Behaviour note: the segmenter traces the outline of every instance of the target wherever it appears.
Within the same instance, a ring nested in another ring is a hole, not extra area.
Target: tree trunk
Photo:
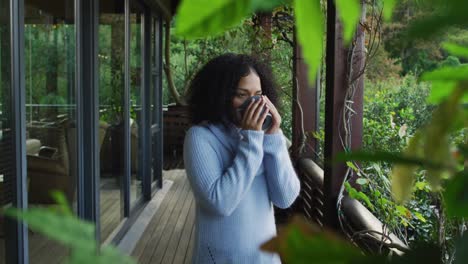
[[[257,34],[254,37],[252,43],[252,53],[258,55],[266,63],[271,63],[271,50],[273,46],[272,39],[272,12],[260,12],[254,15],[255,26]]]
[[[170,61],[170,32],[171,28],[170,21],[166,21],[165,26],[165,58],[164,69],[166,76],[170,93],[178,105],[186,105],[185,101],[178,92],[173,80]]]
[[[58,69],[58,48],[57,41],[58,35],[57,29],[53,28],[49,29],[49,51],[47,55],[46,81],[45,85],[46,95],[49,99],[58,97]],[[43,117],[49,120],[55,120],[58,114],[58,110],[56,104],[59,103],[55,100],[47,100],[46,104],[49,104],[45,108],[45,112]],[[52,41],[50,38],[52,34]]]

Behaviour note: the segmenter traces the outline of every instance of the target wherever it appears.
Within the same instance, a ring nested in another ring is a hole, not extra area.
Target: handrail
[[[401,255],[405,252],[410,248],[395,235],[392,232],[387,235],[383,234],[384,226],[382,222],[378,219],[361,203],[355,199],[345,196],[342,201],[342,207],[344,214],[361,233],[369,237],[374,239],[380,243],[382,243],[393,250],[396,254]],[[353,234],[354,237],[357,234]]]
[[[369,239],[375,244],[384,245],[396,254],[401,255],[410,248],[396,236],[393,234],[384,235],[382,231],[384,227],[383,223],[378,219],[360,202],[345,195],[342,201],[342,207],[345,218],[348,219],[354,230],[357,230],[355,234],[351,234],[353,241],[359,245],[359,238],[365,238]],[[323,204],[323,195],[324,171],[313,160],[306,158],[300,158],[297,163],[299,173],[303,187],[301,191],[302,205],[302,210],[307,217],[322,226],[323,216],[322,210]],[[358,237],[357,234],[365,234],[362,236]]]
[[[300,158],[298,162],[299,167],[310,176],[312,177],[312,180],[316,183],[320,185],[320,189],[323,185],[324,177],[324,173],[323,169],[318,166],[313,160],[306,158]]]

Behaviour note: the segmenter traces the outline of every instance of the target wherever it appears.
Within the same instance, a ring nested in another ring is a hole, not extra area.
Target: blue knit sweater
[[[262,131],[240,130],[233,126],[227,126],[219,124],[206,124],[191,127],[185,136],[184,151],[184,159],[187,175],[193,191],[196,201],[195,240],[192,263],[199,264],[229,264],[233,263],[246,264],[252,263],[259,264],[266,263],[271,264],[280,263],[279,257],[275,254],[270,254],[260,250],[260,245],[276,235],[276,229],[274,215],[273,204],[281,208],[288,208],[300,193],[300,183],[295,172],[288,154],[284,137],[281,133],[271,134],[266,134]]]

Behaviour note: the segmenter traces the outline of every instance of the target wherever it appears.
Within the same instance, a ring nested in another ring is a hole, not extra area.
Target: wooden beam
[[[293,66],[293,99],[292,112],[293,110],[292,127],[293,131],[292,138],[292,155],[295,160],[301,158],[309,158],[316,161],[318,157],[316,154],[318,145],[317,140],[312,136],[314,131],[315,132],[319,130],[319,103],[320,81],[318,75],[314,85],[310,85],[308,75],[308,68],[304,60],[300,46],[296,40],[294,40],[295,46],[293,52],[294,63]]]
[[[324,192],[324,217],[325,225],[336,230],[340,229],[337,206],[338,196],[348,168],[344,162],[338,163],[332,163],[335,156],[346,149],[356,149],[360,148],[362,140],[363,79],[362,74],[365,56],[364,51],[364,30],[359,26],[356,37],[354,40],[354,49],[346,48],[342,35],[343,29],[341,23],[337,20],[336,11],[333,0],[328,0],[327,15],[326,78],[325,126],[325,147],[324,151],[325,165]],[[344,118],[345,101],[353,110]],[[355,90],[351,95],[347,93],[350,88],[352,82]],[[361,20],[365,19],[365,10],[362,3],[364,16]],[[345,124],[349,121],[348,129],[345,130]]]

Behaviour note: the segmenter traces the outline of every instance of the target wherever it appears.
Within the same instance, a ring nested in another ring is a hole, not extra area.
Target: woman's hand
[[[269,110],[267,106],[267,103],[263,97],[259,100],[251,101],[244,114],[241,121],[241,128],[245,130],[253,130],[260,131],[262,130],[262,126]],[[266,106],[267,108],[262,115],[262,108],[263,110]]]
[[[269,110],[272,116],[272,126],[264,133],[268,134],[271,134],[278,133],[280,129],[281,121],[281,117],[275,106],[273,104],[266,96],[262,96],[263,100],[266,102],[266,106]]]

